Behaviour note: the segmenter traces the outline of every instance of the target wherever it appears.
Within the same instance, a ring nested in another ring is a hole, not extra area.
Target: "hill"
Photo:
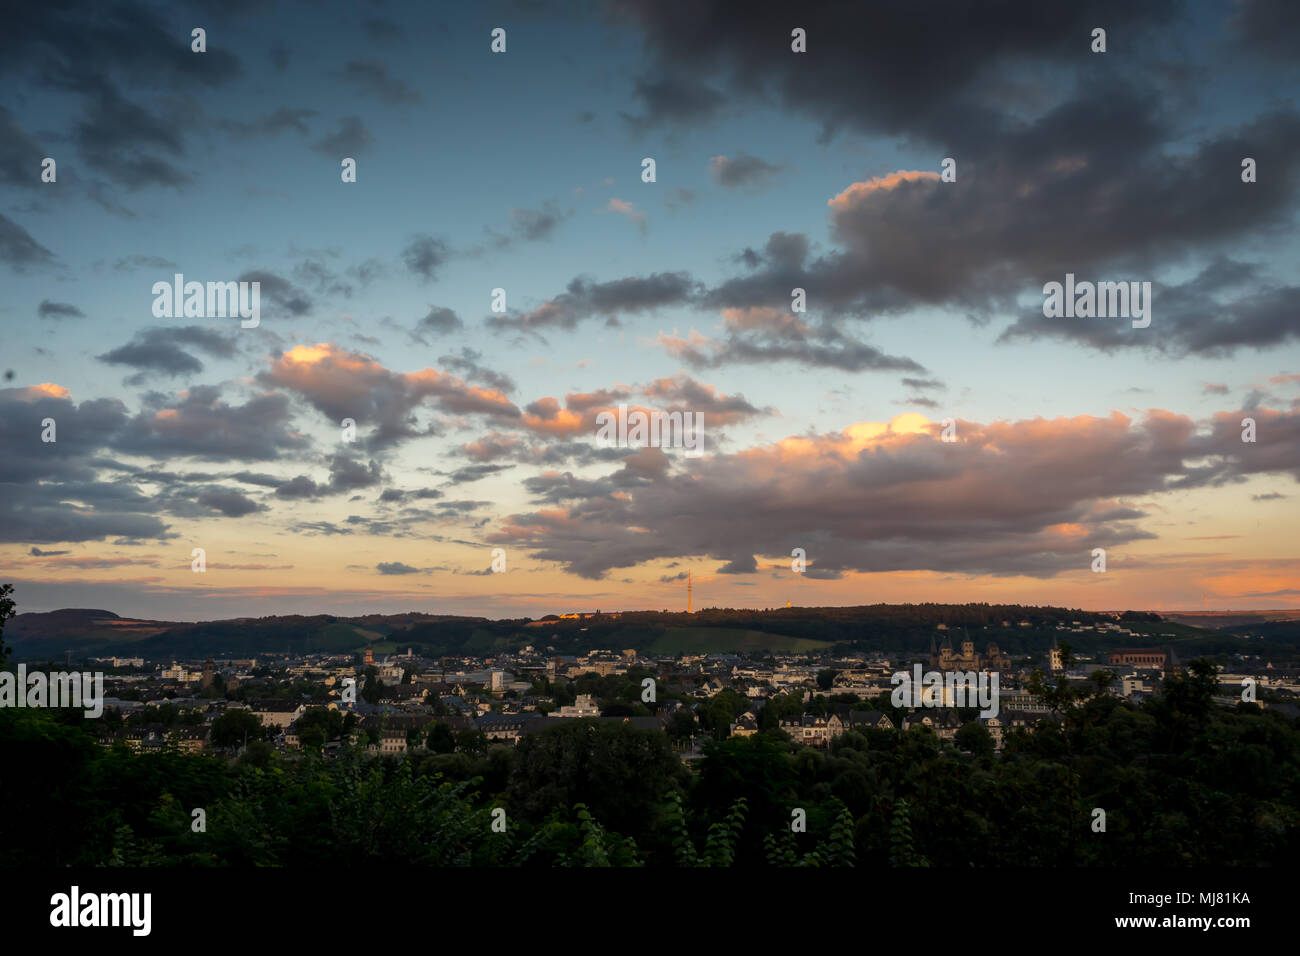
[[[1055,636],[1068,641],[1077,653],[1095,655],[1115,646],[1178,646],[1180,654],[1223,653],[1246,639],[1226,631],[1208,631],[1143,612],[1125,612],[1118,621],[1138,635],[1119,638],[1091,631],[1072,633],[1056,628],[1116,621],[1118,616],[1063,608],[1010,605],[880,604],[850,607],[779,608],[766,610],[709,608],[691,614],[661,611],[637,611],[569,619],[496,619],[415,613],[359,616],[295,615],[199,622],[149,621],[123,618],[105,609],[73,609],[17,615],[4,632],[16,655],[29,658],[61,658],[68,649],[78,656],[142,656],[154,660],[249,657],[270,653],[353,653],[370,647],[378,654],[409,648],[426,655],[481,655],[533,646],[564,655],[597,649],[633,649],[653,656],[692,653],[797,653],[825,651],[926,654],[932,641],[947,636],[957,643],[968,635],[981,651],[991,641],[1015,657],[1042,653]],[[1294,651],[1284,630],[1275,644]]]

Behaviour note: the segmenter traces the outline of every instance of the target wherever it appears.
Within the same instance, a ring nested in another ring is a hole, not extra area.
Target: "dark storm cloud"
[[[650,486],[667,474],[670,464],[667,455],[659,448],[643,448],[634,450],[623,459],[621,469],[601,478],[591,479],[578,477],[569,472],[559,473],[551,472],[525,479],[522,485],[537,503],[555,505],[578,502],[580,510],[589,505],[591,501],[625,493],[631,489]]]
[[[1228,27],[1234,31],[1244,49],[1251,54],[1262,54],[1280,59],[1294,66],[1296,50],[1300,50],[1300,6],[1290,0],[1237,0]]]
[[[1284,225],[1293,213],[1300,184],[1300,116],[1285,108],[1196,145],[1190,153],[1170,154],[1164,147],[1167,130],[1151,99],[1122,86],[1092,88],[1086,99],[1070,101],[1032,122],[975,146],[956,183],[942,183],[935,171],[902,171],[851,185],[830,201],[832,234],[840,247],[814,259],[787,234],[773,234],[764,253],[744,256],[751,273],[722,282],[703,297],[704,304],[719,308],[770,308],[788,298],[790,288],[804,287],[819,311],[865,318],[929,304],[961,308],[974,318],[1013,308],[1013,300],[1071,272],[1081,279],[1142,279],[1164,264]],[[1195,351],[1229,350],[1238,344],[1266,344],[1286,337],[1272,311],[1278,299],[1258,294],[1241,303],[1245,321],[1237,332],[1222,323],[1193,321],[1169,341]],[[1243,184],[1239,161],[1245,155],[1269,156],[1270,183]],[[1167,328],[1116,343],[1160,347]],[[1065,334],[1108,335],[1095,320],[1088,329]],[[1077,137],[1078,129],[1102,130],[1102,135]],[[1229,283],[1218,268],[1205,279]],[[1030,334],[1039,322],[1011,334]]]
[[[383,503],[398,503],[413,500],[439,499],[444,497],[444,493],[437,489],[427,488],[406,490],[394,488],[388,488],[381,493],[379,501]]]
[[[309,258],[294,267],[293,276],[301,282],[312,285],[315,291],[323,295],[334,295],[351,299],[353,292],[353,286],[321,260]]]
[[[510,212],[510,225],[514,239],[531,242],[549,239],[559,224],[569,217],[554,201],[546,201],[538,209],[513,208]]]
[[[307,440],[295,431],[288,397],[278,393],[267,393],[255,396],[242,405],[231,405],[220,399],[220,388],[206,385],[193,387],[174,398],[147,396],[146,406],[123,426],[113,446],[120,453],[166,457],[184,455],[212,461],[245,460],[264,461],[277,459],[308,446]]]
[[[178,98],[227,83],[242,73],[238,57],[216,42],[201,56],[192,52],[189,28],[177,29],[170,11],[132,2],[82,3],[56,0],[36,6],[16,5],[6,10],[4,30],[0,32],[0,73],[7,81],[80,98],[84,118],[71,130],[71,138],[87,167],[130,189],[152,186],[182,186],[190,181],[190,175],[172,162],[186,153],[184,136],[196,127],[185,110],[177,107]],[[92,198],[123,216],[130,212],[108,199],[101,185]]]
[[[282,107],[269,114],[250,120],[237,120],[225,119],[217,121],[217,127],[242,139],[253,138],[259,136],[274,136],[291,129],[304,137],[310,133],[306,120],[319,115],[316,110],[305,108],[294,108]]]
[[[643,112],[637,114],[621,113],[624,120],[635,133],[643,133],[673,123],[698,123],[713,119],[726,101],[726,97],[716,90],[685,75],[643,78],[634,81],[633,97],[643,106]]]
[[[923,379],[917,378],[905,377],[901,379],[903,385],[916,390],[935,389],[946,389],[946,385],[938,379]]]
[[[98,356],[97,360],[110,364],[126,365],[141,371],[155,371],[171,376],[200,372],[204,369],[203,363],[184,348],[194,348],[216,357],[229,358],[235,354],[233,337],[202,326],[156,327],[139,331],[131,342]]]
[[[302,522],[293,526],[288,530],[310,536],[322,535],[328,536],[353,534],[353,530],[327,521],[317,521],[313,522]]]
[[[434,280],[438,270],[450,255],[450,249],[446,242],[425,234],[419,234],[414,237],[402,251],[401,256],[408,270],[428,281]]]
[[[867,319],[931,304],[959,308],[976,320],[1014,309],[1014,299],[1069,271],[1085,279],[1098,270],[1137,272],[1143,277],[1194,252],[1213,254],[1244,238],[1281,230],[1294,216],[1300,179],[1300,118],[1288,104],[1192,143],[1179,138],[1194,118],[1186,101],[1167,95],[1168,75],[1156,69],[1131,69],[1085,51],[1094,20],[1130,44],[1176,26],[1176,3],[1115,3],[1057,8],[1029,2],[1004,2],[974,18],[940,15],[911,3],[829,4],[802,11],[799,25],[808,28],[809,54],[788,54],[772,38],[788,37],[791,22],[784,4],[758,2],[739,21],[720,3],[627,1],[611,7],[643,30],[659,77],[687,74],[736,98],[757,97],[820,121],[828,133],[846,126],[871,134],[901,134],[937,145],[934,168],[879,176],[850,185],[829,203],[835,249],[813,258],[806,239],[784,255],[744,250],[736,259],[751,271],[707,290],[699,304],[716,309],[776,309],[795,287],[805,288],[824,314]],[[1195,321],[1162,346],[1157,332],[1117,342],[1226,355],[1238,345],[1261,346],[1286,340],[1276,308],[1290,291],[1282,287],[1230,304],[1231,322]],[[697,346],[682,353],[695,364],[788,357],[846,368],[875,361],[867,352],[848,358],[793,325],[760,340],[750,331],[712,355]],[[1007,100],[1000,75],[1032,74],[1042,64],[1087,80],[1044,87],[1032,108]],[[1237,27],[1249,35],[1252,23],[1277,23],[1279,36],[1291,36],[1293,12],[1270,3],[1238,11]],[[1245,155],[1271,170],[1268,182],[1242,184],[1239,173]],[[644,122],[690,120],[675,101],[669,109],[648,112]],[[940,183],[938,158],[946,154],[957,158],[957,182]]]
[[[483,508],[491,506],[495,503],[488,501],[464,500],[452,500],[448,501],[440,501],[436,506],[436,517],[445,518],[453,516],[467,515],[472,512]],[[414,508],[407,511],[414,512]]]
[[[220,85],[241,74],[238,58],[225,49],[211,48],[203,55],[193,54],[188,28],[181,34],[167,22],[166,11],[128,2],[110,2],[87,5],[70,0],[53,0],[38,7],[14,7],[7,12],[5,32],[0,39],[0,72],[30,69],[42,85],[54,89],[79,90],[105,74],[116,73],[134,83],[156,87],[161,83],[189,88]]]
[[[62,319],[67,318],[84,318],[85,314],[81,309],[70,304],[55,302],[47,299],[42,301],[38,306],[37,313],[40,318]]]
[[[481,438],[460,446],[460,451],[471,460],[482,462],[508,460],[523,464],[551,467],[568,464],[583,466],[617,461],[628,456],[627,448],[594,446],[584,441],[535,441],[532,436],[492,432]]]
[[[74,140],[88,165],[130,190],[153,185],[178,187],[190,183],[193,177],[148,149],[160,149],[174,157],[181,157],[185,151],[182,129],[189,124],[177,113],[156,114],[125,98],[109,82],[105,82],[86,97],[84,119],[74,127]]]
[[[730,188],[764,185],[770,181],[772,175],[782,170],[783,166],[770,164],[760,158],[738,151],[735,157],[717,156],[710,161],[710,171],[715,181],[720,185]]]
[[[515,391],[517,386],[513,379],[507,375],[481,365],[482,353],[465,345],[459,353],[440,356],[438,362],[444,368],[459,372],[469,381],[481,382],[491,388],[507,393]]]
[[[77,494],[74,503],[63,498],[63,485],[40,487],[26,486],[9,489],[0,498],[0,541],[46,543],[100,541],[110,538],[124,538],[136,540],[160,539],[168,536],[167,525],[151,512],[157,506],[151,499],[143,499],[134,506],[122,507],[116,502],[103,500],[88,491]]]
[[[276,496],[291,499],[309,499],[321,495],[324,490],[306,475],[299,475],[290,480],[279,485],[275,490]]]
[[[653,273],[646,277],[630,277],[603,282],[592,282],[579,276],[570,281],[564,292],[528,313],[488,317],[487,324],[492,327],[530,331],[552,327],[572,329],[583,319],[601,315],[616,323],[618,314],[644,312],[664,307],[689,303],[698,294],[698,284],[685,272]]]
[[[757,564],[753,554],[742,554],[716,569],[717,574],[751,574],[757,572]]]
[[[742,394],[722,395],[715,388],[686,375],[679,375],[671,378],[661,378],[640,389],[648,400],[663,411],[687,411],[705,415],[710,426],[735,423],[759,416],[774,414],[777,409],[770,407],[758,408],[745,399]]]
[[[41,186],[41,162],[48,154],[38,141],[23,129],[9,110],[0,105],[0,184],[29,188]]]
[[[22,227],[0,213],[0,261],[4,261],[17,272],[23,272],[27,266],[45,264],[50,262],[55,258],[54,254],[39,243]]]
[[[385,45],[395,43],[404,37],[403,30],[399,25],[389,20],[377,17],[363,19],[362,27],[367,36],[377,43]]]
[[[130,482],[100,482],[94,452],[111,441],[128,420],[126,407],[117,399],[97,399],[76,404],[57,386],[0,389],[0,541],[35,543],[102,540],[109,537],[158,538],[166,534],[166,525],[154,515],[152,498],[141,494]],[[46,443],[40,439],[47,419],[55,420],[58,440]]]
[[[363,91],[372,95],[388,105],[397,105],[420,102],[420,94],[411,88],[404,82],[389,75],[386,65],[380,60],[367,58],[352,60],[345,65],[341,75],[344,80],[356,86]]]
[[[960,2],[921,5],[908,0],[888,0],[869,4],[849,1],[802,5],[794,18],[785,0],[756,0],[745,5],[743,17],[726,0],[609,0],[608,10],[642,30],[652,65],[633,85],[633,94],[644,106],[643,114],[628,118],[637,129],[712,121],[728,98],[738,102],[759,100],[809,115],[829,133],[846,126],[870,133],[904,134],[946,141],[955,128],[996,129],[1004,107],[995,84],[987,82],[1023,64],[1060,67],[1076,61],[1088,66],[1086,52],[1091,28],[1103,23],[1114,36],[1170,23],[1179,6],[1171,0],[1136,5],[1123,0],[1102,0],[1087,4],[1044,5],[1033,0],[1005,0],[972,14],[968,5]],[[807,29],[807,54],[791,53],[792,27]]]
[[[358,116],[353,115],[341,118],[335,131],[312,144],[312,149],[324,155],[340,160],[346,157],[353,157],[365,151],[374,141],[373,135]]]
[[[282,277],[265,270],[251,270],[238,275],[238,282],[258,282],[261,307],[265,310],[265,305],[269,304],[294,316],[306,315],[313,307],[313,302],[307,294]]]
[[[415,328],[411,331],[411,335],[414,340],[426,345],[430,344],[431,340],[459,332],[464,328],[464,323],[453,310],[445,307],[431,306],[429,312],[417,322]]]
[[[95,475],[89,461],[94,452],[127,422],[127,408],[118,399],[99,399],[76,403],[61,389],[53,390],[37,386],[21,388],[0,388],[0,483],[10,484],[43,480],[89,480]],[[56,422],[56,442],[41,442],[42,421],[48,417]]]
[[[241,517],[255,512],[268,510],[237,490],[215,487],[197,490],[194,499],[197,503],[225,517]]]
[[[515,466],[511,465],[503,465],[482,464],[462,467],[448,474],[448,484],[453,485],[472,483],[495,474],[510,470]]]
[[[1055,338],[1082,343],[1103,352],[1138,346],[1174,355],[1199,354],[1211,357],[1228,357],[1240,348],[1262,349],[1300,339],[1300,324],[1295,321],[1295,303],[1300,295],[1300,287],[1269,282],[1255,265],[1219,257],[1186,283],[1172,286],[1153,284],[1151,327],[1135,329],[1127,319],[1048,319],[1039,311],[1024,315],[1002,333],[1001,342],[1025,338]]]
[[[1287,473],[1300,482],[1300,407],[1294,407],[1288,412],[1261,407],[1248,401],[1238,411],[1217,413],[1213,416],[1211,434],[1197,445],[1208,454],[1223,454],[1233,476],[1272,473]],[[1257,434],[1256,443],[1242,442],[1243,420],[1247,416],[1255,421]]]
[[[245,471],[233,472],[168,471],[156,467],[142,468],[114,460],[106,459],[97,459],[92,463],[99,467],[125,472],[136,481],[166,485],[189,484],[201,484],[229,480],[274,489],[284,484],[284,479],[264,473],[254,473]]]
[[[226,475],[220,475],[215,477],[227,478],[244,483],[270,488],[276,488],[280,485],[282,480],[272,475],[242,471]]]
[[[277,497],[289,499],[313,499],[333,494],[346,494],[382,483],[385,477],[381,465],[374,460],[364,463],[344,455],[333,455],[326,458],[330,473],[328,482],[318,483],[305,474],[278,484],[274,492]],[[384,491],[381,500],[388,494]]]
[[[739,321],[729,323],[724,338],[712,340],[684,339],[661,335],[660,342],[670,354],[693,368],[708,369],[735,365],[771,362],[790,362],[811,367],[831,368],[846,371],[893,371],[924,372],[926,368],[910,358],[886,354],[873,346],[844,334],[832,323],[824,322],[808,325],[788,315],[776,321],[750,322],[747,314]]]
[[[330,490],[341,493],[374,486],[381,483],[384,477],[381,465],[374,460],[364,463],[342,455],[335,455],[330,458]]]

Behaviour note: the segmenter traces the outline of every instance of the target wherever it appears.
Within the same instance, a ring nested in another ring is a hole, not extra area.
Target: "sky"
[[[688,572],[696,608],[983,601],[1101,609],[1300,608],[1300,329],[1296,219],[1300,198],[1300,5],[1284,0],[1173,2],[808,3],[623,0],[563,3],[54,3],[14,10],[0,44],[0,581],[13,581],[20,612],[84,606],[167,621],[295,613],[423,612],[515,617],[574,611],[685,608]],[[1080,282],[1150,283],[1149,318],[1044,315],[1046,284]],[[259,283],[260,319],[158,312],[153,287],[183,281]],[[700,415],[703,451],[604,440],[599,425],[620,410]]]

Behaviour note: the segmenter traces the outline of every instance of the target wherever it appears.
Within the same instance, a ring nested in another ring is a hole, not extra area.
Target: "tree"
[[[890,825],[889,844],[890,849],[889,856],[890,865],[894,867],[926,867],[931,866],[926,857],[917,853],[910,823],[910,806],[906,800],[900,799],[895,806]]]
[[[456,745],[456,740],[451,730],[445,723],[435,722],[432,726],[428,735],[427,742],[428,749],[436,753],[444,754],[454,752]]]
[[[4,664],[6,658],[7,650],[3,640],[3,632],[5,623],[15,615],[15,602],[12,598],[13,585],[7,583],[0,586],[0,667]]]
[[[779,727],[780,719],[798,717],[803,715],[803,702],[801,697],[797,692],[771,697],[759,713],[759,724],[760,730],[773,730]]]
[[[729,695],[726,690],[712,697],[704,707],[701,714],[701,720],[712,733],[714,739],[719,741],[727,739],[730,734],[730,726],[736,717],[735,704],[733,700],[734,694]]]
[[[463,753],[479,754],[487,751],[487,737],[482,731],[471,729],[466,729],[456,733],[456,750]]]
[[[695,717],[692,711],[686,708],[682,708],[674,712],[667,726],[666,731],[669,737],[678,740],[688,740],[695,734],[697,727]]]
[[[640,846],[649,846],[662,837],[655,829],[661,815],[661,795],[679,788],[687,772],[669,747],[667,737],[657,730],[643,730],[621,722],[599,723],[591,719],[555,720],[555,725],[524,737],[517,746],[507,793],[508,805],[517,808],[520,819],[541,821],[557,808],[584,802],[596,819],[619,833],[632,836]]]
[[[249,711],[242,709],[230,709],[214,720],[211,731],[211,740],[213,745],[219,747],[243,746],[246,741],[260,740],[264,735],[264,730],[258,717]]]
[[[302,747],[319,748],[327,741],[339,737],[343,732],[344,718],[339,711],[322,707],[309,709],[297,720],[296,727]]]
[[[995,749],[994,741],[989,731],[979,721],[973,720],[963,725],[956,733],[954,741],[958,748],[979,755],[992,754]]]

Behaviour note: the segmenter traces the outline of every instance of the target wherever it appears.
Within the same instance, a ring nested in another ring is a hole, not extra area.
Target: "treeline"
[[[692,614],[672,612],[624,612],[620,617],[604,616],[581,620],[547,621],[542,642],[563,653],[595,648],[643,650],[661,636],[664,628],[723,628],[749,630],[828,642],[845,650],[892,651],[903,649],[926,651],[940,624],[948,626],[954,643],[961,641],[965,626],[981,652],[991,639],[1014,653],[1042,650],[1043,632],[1059,624],[1113,622],[1113,616],[1074,609],[977,603],[960,605],[927,603],[911,605],[885,604],[849,607],[779,608],[767,610],[723,608],[704,608]],[[1127,612],[1128,622],[1159,620],[1158,615],[1141,612]],[[1029,621],[1030,628],[1019,628],[1020,621]]]
[[[72,649],[77,653],[120,653],[157,659],[214,656],[254,657],[266,653],[344,653],[359,650],[366,642],[356,629],[361,627],[426,656],[480,655],[532,645],[553,648],[560,654],[579,654],[595,648],[647,650],[669,627],[730,628],[825,641],[850,649],[877,651],[926,648],[939,623],[950,627],[957,641],[965,626],[976,641],[1001,640],[1014,654],[1038,645],[1045,630],[1072,621],[1087,623],[1114,620],[1110,616],[1074,609],[1012,605],[930,604],[770,609],[705,608],[696,612],[640,611],[570,620],[543,618],[544,626],[527,627],[528,620],[444,617],[429,621],[405,615],[342,618],[330,615],[286,616],[174,625],[156,635],[129,643],[101,628],[100,636],[77,638],[52,627],[60,615],[30,615],[15,623],[16,642],[26,656]],[[1158,614],[1129,611],[1121,620],[1138,625],[1160,622]],[[1019,629],[1019,621],[1030,621],[1031,628]]]

